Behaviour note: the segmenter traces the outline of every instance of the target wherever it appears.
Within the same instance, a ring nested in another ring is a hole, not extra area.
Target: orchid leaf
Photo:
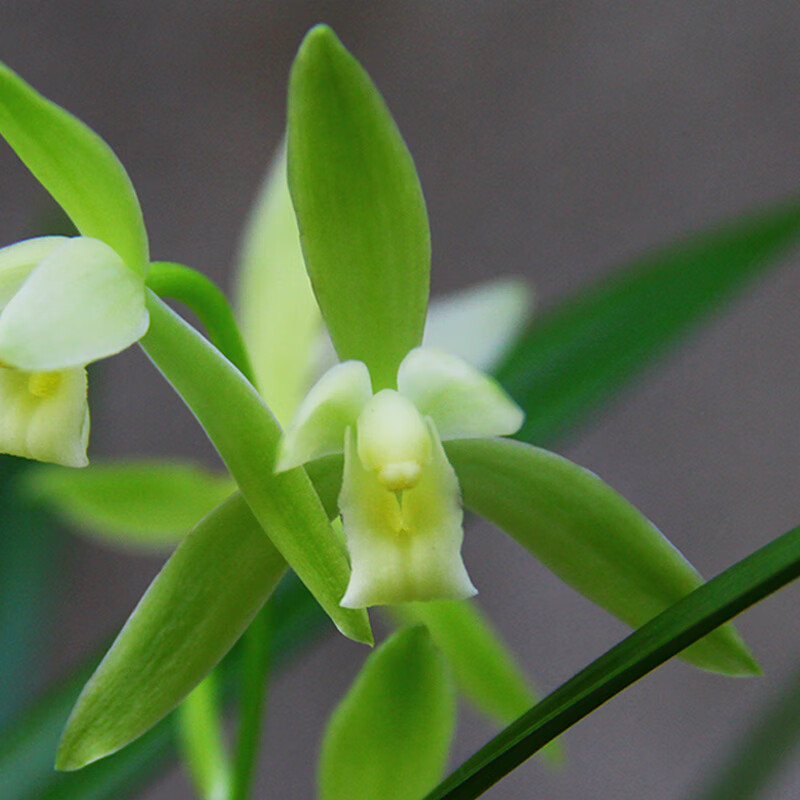
[[[422,341],[429,287],[430,237],[424,200],[411,156],[384,102],[365,72],[327,26],[317,26],[308,33],[295,60],[290,79],[288,114],[288,170],[289,184],[300,230],[302,248],[315,294],[340,360],[356,359],[368,364],[375,390],[393,386],[403,356]]]
[[[272,541],[344,635],[361,642],[372,643],[372,636],[366,612],[342,608],[339,604],[346,590],[350,569],[344,544],[333,533],[327,516],[304,470],[299,467],[280,474],[273,471],[280,431],[279,426],[252,385],[215,347],[151,293],[149,301],[151,328],[141,343],[145,351],[181,396],[200,422],[233,476],[257,519]]]
[[[283,146],[275,158],[249,218],[240,248],[237,272],[237,314],[251,358],[259,391],[280,423],[286,425],[311,384],[314,364],[314,350],[321,326],[320,315],[304,263],[294,211],[289,193],[286,175],[286,154]]]
[[[0,62],[0,132],[22,161],[68,215],[83,235],[101,240],[118,253],[128,267],[138,273],[145,274],[149,260],[147,237],[140,207],[130,180],[124,168],[109,146],[95,133],[71,114],[42,96],[5,65]]]
[[[157,549],[176,546],[197,522],[234,491],[235,485],[229,477],[209,472],[192,463],[149,460],[95,463],[81,471],[45,466],[32,468],[25,476],[25,485],[30,495],[79,531],[115,545],[139,549]]]
[[[350,690],[331,716],[322,745],[319,780],[321,800],[417,800],[439,780],[446,764],[455,722],[454,694],[444,659],[434,646],[425,628],[418,626],[398,630],[368,657]]]
[[[622,497],[592,473],[555,454],[526,444],[504,439],[455,441],[447,444],[447,453],[458,475],[465,506],[499,526],[571,587],[634,628],[640,626],[702,584],[702,578],[651,522]],[[697,667],[730,675],[758,675],[759,667],[732,626],[721,627],[681,655]]]
[[[494,375],[527,413],[526,422],[515,437],[536,444],[546,444],[568,433],[642,373],[654,361],[697,324],[708,319],[750,281],[765,273],[800,240],[800,201],[795,200],[736,219],[660,249],[614,272],[597,286],[580,292],[538,317],[525,335],[515,344]]]
[[[735,616],[800,576],[800,528],[795,528],[731,567],[666,610],[586,667],[496,736],[422,800],[474,800],[550,741],[642,677]]]
[[[268,598],[287,566],[248,510],[245,501],[237,494],[205,518],[184,540],[151,585],[80,696],[68,722],[57,754],[57,767],[62,770],[77,769],[115,751],[139,737],[176,706],[226,654]]]

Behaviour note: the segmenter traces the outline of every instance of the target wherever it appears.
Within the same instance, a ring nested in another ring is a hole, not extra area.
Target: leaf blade
[[[548,742],[646,674],[739,613],[800,576],[800,528],[795,528],[721,573],[632,634],[572,678],[493,739],[426,796],[423,800],[473,800],[532,755]]]

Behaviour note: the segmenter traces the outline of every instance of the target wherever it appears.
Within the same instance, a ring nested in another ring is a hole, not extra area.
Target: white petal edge
[[[401,364],[398,373],[398,390],[412,401],[423,415],[432,419],[442,440],[515,434],[524,420],[524,413],[496,381],[455,356],[431,348],[419,347],[410,351]]]
[[[463,359],[477,369],[488,371],[498,364],[529,320],[534,302],[534,295],[530,286],[520,279],[508,277],[485,282],[432,300],[430,304],[422,346],[442,350]]]
[[[44,258],[61,245],[68,241],[68,237],[56,236],[49,237],[39,237],[22,241],[5,247],[0,248],[0,309],[4,308],[31,272]]]
[[[294,417],[287,427],[281,440],[275,467],[275,472],[281,472],[326,455],[343,452],[346,428],[354,426],[361,411],[372,396],[371,379],[366,365],[361,361],[344,361],[327,371],[311,389],[301,403]]]
[[[32,271],[0,315],[0,361],[23,370],[36,371],[60,370],[84,365],[121,351],[143,336],[148,327],[148,315],[145,305],[144,279],[129,269],[115,251],[101,241],[87,237],[77,237],[68,240],[45,257]]]
[[[0,452],[69,467],[81,467],[89,463],[86,454],[89,431],[86,369],[80,368],[50,373],[29,373],[19,370],[0,368]]]

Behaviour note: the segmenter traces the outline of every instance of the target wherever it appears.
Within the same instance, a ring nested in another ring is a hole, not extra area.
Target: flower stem
[[[210,279],[190,267],[172,262],[153,262],[148,273],[147,284],[157,295],[179,301],[191,309],[206,329],[209,339],[239,370],[250,382],[254,382],[253,371],[245,344],[226,296]]]

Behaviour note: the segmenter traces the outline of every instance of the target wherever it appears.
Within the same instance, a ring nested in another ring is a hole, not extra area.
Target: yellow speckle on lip
[[[58,372],[35,372],[30,374],[28,381],[28,389],[31,394],[38,398],[45,399],[51,397],[57,390],[61,382],[61,374]]]

